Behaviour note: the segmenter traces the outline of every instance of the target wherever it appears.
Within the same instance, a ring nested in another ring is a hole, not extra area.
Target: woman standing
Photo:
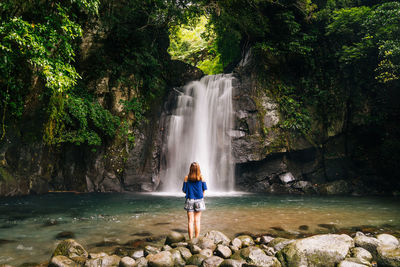
[[[204,195],[204,191],[208,189],[205,181],[204,181],[200,171],[200,167],[197,162],[193,162],[190,166],[189,174],[185,177],[182,190],[186,195],[186,199],[184,208],[187,212],[188,220],[188,229],[189,239],[193,239],[193,225],[196,239],[200,233],[200,229],[201,211],[205,210]]]

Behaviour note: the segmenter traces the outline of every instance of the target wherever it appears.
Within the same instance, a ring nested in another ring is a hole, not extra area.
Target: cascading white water
[[[232,82],[233,76],[230,74],[218,74],[220,75],[205,76],[199,81],[192,82],[185,86],[182,94],[178,96],[178,103],[170,118],[167,140],[166,165],[165,175],[162,179],[163,183],[162,190],[169,192],[176,192],[181,190],[183,179],[188,173],[191,162],[195,161],[199,163],[201,171],[207,183],[209,191],[214,192],[220,191],[227,192],[232,191],[234,187],[234,174],[232,157],[231,152],[231,139],[229,133],[232,128]]]

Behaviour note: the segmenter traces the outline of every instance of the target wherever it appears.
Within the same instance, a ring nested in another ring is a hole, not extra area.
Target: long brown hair
[[[200,171],[200,167],[198,163],[196,162],[192,162],[194,163],[191,163],[189,172],[188,176],[188,180],[193,181],[198,181],[202,180],[202,176]]]

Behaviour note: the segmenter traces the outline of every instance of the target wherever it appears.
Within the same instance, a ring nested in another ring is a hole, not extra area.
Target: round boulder
[[[207,238],[213,240],[215,244],[229,245],[230,241],[230,240],[226,235],[221,232],[213,230],[208,232],[207,232],[205,236]]]
[[[379,234],[378,236],[377,234],[377,239],[378,239],[381,245],[386,246],[391,246],[395,247],[399,246],[399,240],[395,237],[391,235],[387,234]]]
[[[207,257],[203,255],[199,254],[194,254],[196,255],[192,255],[186,263],[188,265],[202,266],[201,265],[202,263]]]
[[[243,260],[248,264],[252,266],[269,267],[280,267],[281,265],[279,261],[275,257],[267,256],[264,252],[264,251],[257,247],[252,246],[241,249],[232,256],[232,259],[239,260]]]
[[[277,256],[284,266],[318,266],[333,267],[343,261],[349,252],[350,248],[354,247],[354,241],[349,235],[326,234],[328,235],[318,235],[294,241],[277,253]]]
[[[213,251],[210,249],[204,249],[200,251],[199,254],[206,256],[207,258],[213,256]]]
[[[356,247],[351,249],[351,254],[354,258],[361,259],[359,260],[370,262],[372,259],[373,258],[371,253],[365,249],[361,247]]]
[[[380,244],[380,242],[377,238],[365,236],[365,235],[359,232],[354,239],[355,245],[357,247],[361,247],[367,250],[375,257],[377,256],[377,248]]]
[[[174,243],[177,243],[185,241],[185,238],[183,234],[178,232],[173,231],[169,233],[166,238],[165,244],[170,245]]]
[[[236,238],[235,238],[230,242],[230,246],[231,245],[238,248],[239,250],[242,246],[242,241],[240,239]]]
[[[386,246],[380,246],[377,248],[378,260],[378,265],[381,266],[400,266],[400,247]]]
[[[174,261],[174,266],[184,266],[186,265],[185,261],[182,256],[179,250],[175,249],[172,249],[168,251],[171,253],[173,261]]]
[[[71,259],[75,257],[81,257],[86,258],[88,257],[88,253],[83,247],[83,246],[76,242],[76,241],[72,239],[68,239],[60,242],[56,248],[52,256],[65,256]]]
[[[151,267],[170,267],[174,266],[174,262],[172,256],[172,254],[168,251],[163,251],[156,254],[149,254],[146,258],[148,262],[148,266]]]
[[[220,264],[225,260],[217,256],[213,256],[211,257],[210,257],[204,260],[201,265],[203,267],[216,267],[220,266]]]
[[[65,256],[59,255],[57,256],[52,257],[50,262],[48,266],[51,267],[74,267],[78,264],[77,263]]]
[[[232,253],[231,249],[227,246],[223,245],[218,245],[215,252],[217,256],[219,256],[225,259],[229,258],[230,256],[231,258]]]
[[[192,254],[188,248],[182,247],[177,247],[176,250],[178,250],[181,254],[181,255],[186,262],[192,255]]]
[[[246,247],[253,246],[255,244],[254,241],[251,236],[247,235],[241,235],[236,238],[239,239],[241,241],[242,247]]]
[[[135,263],[135,260],[133,258],[129,257],[123,257],[120,261],[120,267],[134,267]]]

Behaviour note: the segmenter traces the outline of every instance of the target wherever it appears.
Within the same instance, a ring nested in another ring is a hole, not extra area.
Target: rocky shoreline
[[[122,248],[117,249],[112,253],[99,252],[95,253],[89,252],[75,240],[67,239],[60,242],[52,255],[48,266],[55,267],[71,267],[76,266],[99,267],[115,266],[128,267],[161,267],[178,266],[229,267],[250,266],[257,267],[302,266],[347,267],[378,266],[400,266],[400,240],[391,234],[379,234],[375,236],[368,233],[358,232],[350,235],[346,234],[320,234],[298,239],[291,239],[266,235],[252,235],[242,234],[231,239],[221,232],[213,230],[208,232],[203,236],[188,241],[183,234],[178,232],[171,232],[165,237],[152,243],[127,244]]]

